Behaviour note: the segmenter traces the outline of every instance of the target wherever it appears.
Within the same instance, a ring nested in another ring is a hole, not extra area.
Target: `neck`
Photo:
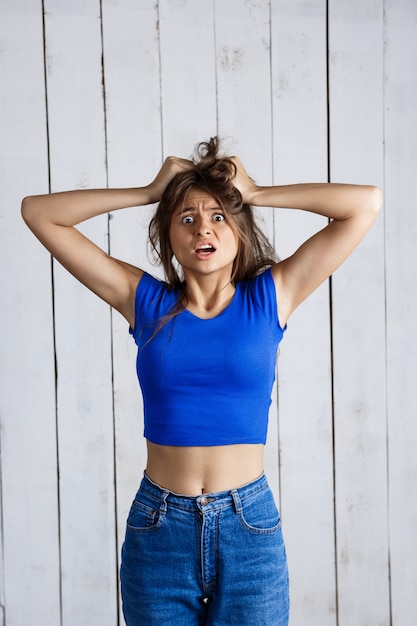
[[[215,279],[207,276],[200,278],[186,276],[186,284],[185,293],[187,300],[187,309],[196,315],[203,317],[211,317],[217,315],[229,305],[235,292],[235,287],[231,280],[231,275],[226,276],[220,276]]]

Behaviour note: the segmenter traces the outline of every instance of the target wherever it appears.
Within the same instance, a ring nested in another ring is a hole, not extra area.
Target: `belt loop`
[[[160,514],[164,514],[165,515],[167,511],[167,503],[166,501],[169,494],[169,491],[165,490],[163,490],[161,496],[161,501],[159,510]]]
[[[232,491],[231,489],[231,495],[233,499],[234,505],[235,510],[236,514],[240,514],[242,511],[242,505],[240,497],[237,489],[233,489]]]

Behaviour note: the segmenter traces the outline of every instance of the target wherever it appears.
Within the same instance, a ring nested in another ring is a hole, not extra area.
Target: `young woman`
[[[288,318],[297,306],[347,258],[371,226],[382,205],[382,193],[377,187],[336,184],[303,184],[262,188],[254,183],[238,158],[220,157],[217,138],[200,145],[193,161],[169,156],[152,183],[142,188],[74,191],[24,198],[21,213],[31,230],[62,265],[126,318],[138,347],[137,371],[143,395],[148,456],[145,474],[129,514],[122,556],[121,577],[124,615],[128,626],[146,625],[237,624],[241,626],[284,626],[289,622],[288,575],[279,515],[263,472],[263,454],[278,345],[283,336]],[[160,282],[140,269],[106,254],[75,228],[78,223],[108,211],[160,202],[150,225],[150,239],[164,268],[167,282]],[[330,218],[330,223],[306,242],[289,258],[276,263],[271,246],[255,225],[250,205],[291,208],[311,211]]]

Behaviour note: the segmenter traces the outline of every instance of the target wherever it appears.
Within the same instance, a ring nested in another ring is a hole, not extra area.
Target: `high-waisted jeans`
[[[160,487],[144,476],[128,516],[125,540],[122,550],[121,579],[123,610],[127,626],[189,626],[238,624],[242,626],[287,626],[289,609],[288,577],[286,557],[279,514],[265,476],[261,475],[256,481],[239,488],[217,493],[208,493],[195,497],[176,494]]]

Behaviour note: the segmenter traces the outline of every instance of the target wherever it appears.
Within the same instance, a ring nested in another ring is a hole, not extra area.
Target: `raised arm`
[[[272,270],[279,300],[280,321],[283,325],[296,307],[339,267],[355,248],[370,228],[382,207],[383,195],[379,187],[330,183],[319,183],[264,187],[256,185],[249,177],[239,159],[234,159],[237,170],[234,184],[241,191],[244,202],[257,206],[265,206],[306,210],[327,217],[331,220],[329,224],[305,242],[289,257],[274,266]]]
[[[144,271],[111,257],[76,229],[76,225],[90,218],[112,211],[129,207],[146,205],[159,201],[166,186],[175,175],[192,167],[192,162],[168,156],[152,184],[140,188],[118,189],[80,190],[25,197],[22,203],[22,215],[26,223],[39,240],[60,263],[83,284],[116,309],[133,325],[134,321],[134,292]]]

